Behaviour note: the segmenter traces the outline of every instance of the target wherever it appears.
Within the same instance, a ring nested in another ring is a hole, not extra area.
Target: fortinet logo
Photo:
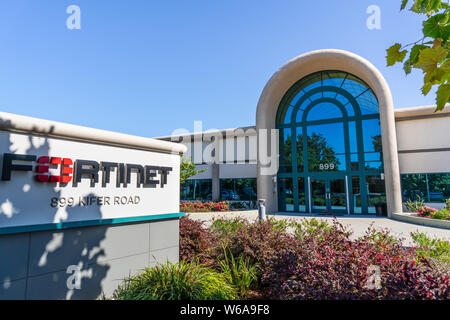
[[[26,155],[5,153],[3,156],[3,162],[1,178],[2,181],[10,181],[13,171],[30,171],[36,173],[35,177],[38,182],[45,183],[59,183],[64,186],[72,181],[74,187],[84,179],[89,179],[93,188],[99,182],[101,173],[101,180],[102,186],[108,185],[111,181],[111,173],[114,169],[117,178],[116,183],[116,187],[125,186],[131,182],[131,177],[134,172],[137,176],[137,185],[159,185],[162,189],[167,183],[167,177],[172,168],[170,167],[148,165],[144,166],[136,164],[112,162],[99,162],[91,160],[73,160],[69,158],[44,156],[38,157],[35,155]],[[24,162],[35,162],[35,164],[24,164]]]

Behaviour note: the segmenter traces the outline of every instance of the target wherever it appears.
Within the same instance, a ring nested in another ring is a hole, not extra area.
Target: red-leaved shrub
[[[296,232],[287,232],[285,228],[273,220],[264,222],[230,221],[228,228],[222,223],[215,226],[223,231],[212,232],[202,224],[185,217],[180,220],[180,256],[182,260],[192,261],[197,259],[214,267],[217,261],[223,258],[225,247],[235,258],[242,256],[258,269],[258,290],[261,297],[272,299],[450,299],[449,275],[436,270],[423,258],[418,255],[415,248],[406,248],[386,231],[368,230],[365,236],[353,240],[349,231],[335,219],[332,226],[316,226],[312,225],[308,228],[300,228],[293,226]],[[421,259],[420,265],[416,262]]]
[[[268,298],[277,299],[446,299],[450,298],[449,283],[448,276],[436,274],[428,265],[416,265],[416,255],[413,248],[403,248],[399,242],[390,241],[388,237],[378,241],[374,241],[370,231],[363,238],[356,240],[350,240],[348,234],[342,231],[342,227],[335,222],[334,227],[319,237],[315,235],[306,236],[294,248],[282,248],[270,259],[265,261],[261,283]]]
[[[179,223],[180,235],[179,241],[180,249],[180,260],[184,260],[190,262],[194,261],[198,259],[200,263],[206,263],[210,258],[210,251],[216,247],[217,238],[211,233],[211,231],[203,226],[203,222],[193,220],[185,216],[181,218]]]

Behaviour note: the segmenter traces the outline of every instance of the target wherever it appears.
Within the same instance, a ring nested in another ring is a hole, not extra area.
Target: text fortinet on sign
[[[67,184],[72,181],[74,175],[73,185],[75,186],[85,178],[90,180],[92,186],[99,182],[99,174],[101,171],[102,177],[102,184],[106,185],[110,183],[111,170],[115,169],[118,170],[117,177],[117,186],[130,184],[131,180],[131,176],[134,171],[137,175],[137,184],[150,185],[159,185],[162,189],[167,183],[167,176],[172,169],[172,167],[145,165],[111,162],[98,162],[91,160],[76,160],[75,162],[69,158],[42,156],[38,158],[36,155],[26,155],[5,153],[3,156],[3,164],[1,180],[10,182],[12,171],[34,171],[37,173],[35,177],[38,182],[45,182]],[[33,165],[14,164],[14,160],[18,161],[35,162],[37,163],[33,169]],[[55,167],[60,170],[55,174],[49,174],[50,170]],[[153,180],[159,174],[161,180]]]
[[[163,219],[179,216],[179,186],[180,146],[172,143],[162,144],[156,140],[99,130],[19,116],[6,114],[12,120],[0,122],[0,234],[64,228],[68,225],[73,226],[83,226]],[[53,134],[35,133],[34,127]],[[9,122],[12,130],[2,127]],[[91,140],[82,140],[87,136]]]

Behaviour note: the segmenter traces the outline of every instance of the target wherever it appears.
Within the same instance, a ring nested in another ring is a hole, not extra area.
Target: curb
[[[404,222],[411,223],[419,225],[432,227],[444,229],[449,229],[450,231],[450,221],[446,220],[433,219],[414,216],[408,214],[402,213],[393,213],[391,217],[392,219]]]

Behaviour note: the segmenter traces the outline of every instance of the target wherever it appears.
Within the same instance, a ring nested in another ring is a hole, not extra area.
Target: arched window
[[[385,201],[383,174],[383,163],[378,101],[372,89],[363,81],[357,77],[348,73],[337,71],[322,71],[310,75],[300,80],[291,87],[283,98],[278,109],[275,126],[280,130],[280,167],[278,176],[279,180],[279,208],[286,211],[311,212],[331,211],[335,214],[341,213],[352,214],[369,214],[375,212],[375,203]]]

